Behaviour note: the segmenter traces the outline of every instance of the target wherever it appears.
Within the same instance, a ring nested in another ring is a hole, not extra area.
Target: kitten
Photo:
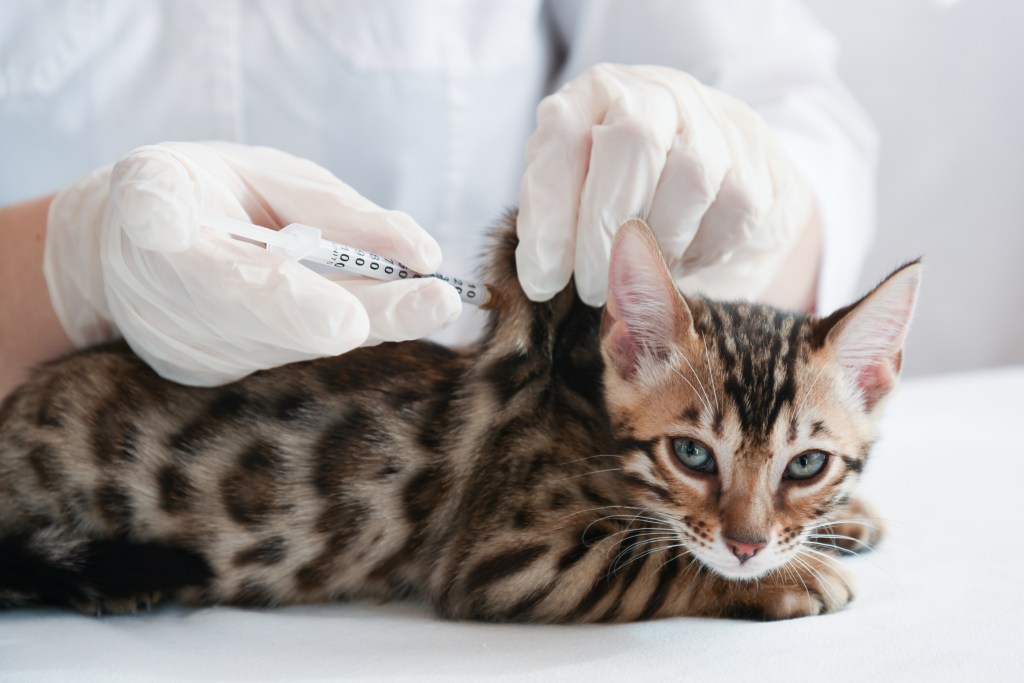
[[[580,303],[571,284],[549,303],[531,303],[519,288],[514,265],[515,235],[513,215],[498,233],[488,273],[490,327],[477,345],[458,351],[425,342],[390,344],[266,371],[221,388],[186,388],[161,379],[121,344],[83,351],[39,369],[0,409],[0,599],[9,604],[59,602],[90,612],[123,612],[167,598],[194,604],[278,605],[358,598],[421,597],[447,618],[549,622],[623,621],[684,615],[779,619],[837,611],[853,598],[853,581],[828,550],[858,549],[877,541],[877,524],[851,493],[868,457],[884,399],[895,385],[922,268],[916,262],[899,269],[862,300],[823,319],[749,303],[724,303],[678,293],[649,230],[639,219],[626,223],[615,237],[604,313]]]

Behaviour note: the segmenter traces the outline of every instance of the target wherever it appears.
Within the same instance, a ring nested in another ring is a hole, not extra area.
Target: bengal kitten
[[[614,239],[605,311],[582,305],[571,284],[550,302],[533,303],[521,291],[515,272],[514,215],[498,233],[486,280],[492,293],[489,329],[478,344],[459,351],[420,341],[385,345],[261,372],[222,388],[185,387],[160,378],[122,344],[88,349],[41,368],[0,409],[0,596],[8,605],[57,601],[90,613],[125,612],[172,597],[187,604],[278,605],[352,599],[425,598],[446,618],[546,622],[609,622],[688,615],[777,619],[833,612],[853,599],[852,579],[827,550],[856,549],[876,542],[878,524],[850,494],[868,458],[883,400],[895,385],[921,271],[917,263],[900,268],[863,299],[822,319],[756,304],[720,302],[678,293],[649,230],[639,219],[626,223]]]

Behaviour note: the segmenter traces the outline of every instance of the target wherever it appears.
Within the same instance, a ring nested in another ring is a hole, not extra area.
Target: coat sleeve
[[[833,37],[795,0],[548,0],[547,9],[566,57],[554,85],[559,86],[599,62],[667,65],[687,72],[704,82],[744,101],[761,114],[777,134],[793,162],[816,193],[823,224],[824,242],[817,300],[819,311],[828,312],[849,302],[855,296],[859,278],[874,233],[878,136],[870,120],[842,83],[837,72],[837,45]]]

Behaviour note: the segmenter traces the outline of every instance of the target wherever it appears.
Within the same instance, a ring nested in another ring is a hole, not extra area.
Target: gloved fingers
[[[343,288],[284,256],[232,239],[203,235],[187,253],[164,254],[137,249],[129,243],[120,269],[112,262],[107,268],[108,273],[116,272],[128,290],[199,325],[195,334],[222,341],[228,347],[263,346],[277,350],[279,364],[294,360],[293,354],[336,355],[359,346],[369,333],[369,322],[360,302]],[[170,333],[183,330],[184,321],[171,321]]]
[[[203,287],[197,287],[187,265],[174,264],[184,256],[142,249],[129,240],[116,223],[108,223],[101,236],[104,246],[101,255],[105,277],[106,298],[113,320],[134,351],[163,377],[185,384],[200,386],[214,386],[236,380],[256,370],[281,364],[281,351],[277,348],[274,360],[266,358],[268,347],[248,339],[224,334],[219,327],[226,319],[221,310],[213,320],[197,315],[198,310],[205,313],[218,307],[205,296]]]
[[[603,123],[593,129],[591,154],[588,172],[581,197],[575,255],[575,279],[580,298],[586,303],[595,306],[604,303],[612,239],[619,226],[630,217],[643,216],[650,207],[678,127],[678,116],[673,98],[668,89],[657,83],[642,81],[633,83],[613,100]]]
[[[246,217],[231,187],[231,174],[219,173],[205,162],[198,162],[186,153],[190,151],[211,156],[201,145],[192,143],[178,148],[160,145],[136,148],[113,166],[110,183],[110,196],[115,218],[132,242],[145,249],[167,252],[179,252],[190,248],[197,238],[201,213],[205,207],[215,206],[219,212],[237,218]]]
[[[59,192],[53,198],[49,207],[43,265],[43,270],[53,308],[67,335],[78,348],[90,346],[116,338],[99,268],[101,245],[101,227],[107,207],[112,166],[105,166]]]
[[[741,103],[725,99],[725,109],[732,109],[729,126],[722,125],[727,134],[733,164],[723,178],[719,191],[703,218],[697,233],[683,255],[681,267],[688,272],[727,262],[739,251],[750,253],[784,250],[795,238],[804,225],[810,212],[810,193],[792,170],[784,153],[777,145],[764,124]]]
[[[268,222],[274,227],[283,227],[290,223],[301,223],[322,229],[325,238],[340,242],[399,261],[417,272],[432,273],[439,269],[442,257],[441,250],[436,241],[407,214],[381,208],[317,164],[271,148],[242,146],[229,143],[217,143],[212,146],[245,182],[255,201],[244,201],[243,205],[254,221],[261,224]]]
[[[369,333],[369,322],[360,302],[345,289],[298,263],[281,255],[239,242],[225,240],[223,245],[203,244],[202,255],[208,255],[207,264],[208,269],[218,268],[226,259],[233,261],[227,268],[220,267],[216,283],[205,277],[201,280],[202,286],[219,286],[224,297],[209,314],[215,320],[216,310],[231,310],[236,306],[244,311],[247,324],[239,328],[233,323],[223,327],[231,334],[237,329],[243,336],[283,348],[323,355],[336,355],[361,345]],[[194,262],[198,275],[205,270],[201,259]]]
[[[310,223],[316,227],[333,226],[324,228],[323,234],[325,238],[346,244],[399,262],[416,272],[424,274],[434,273],[441,268],[442,252],[436,240],[422,229],[409,215],[398,211],[388,211],[375,207],[371,209],[348,207],[339,204],[333,209],[330,223]]]
[[[580,200],[591,156],[591,133],[593,126],[604,118],[609,96],[607,86],[596,81],[609,78],[601,65],[542,101],[537,109],[537,128],[528,141],[526,152],[527,166],[522,179],[517,225],[518,245],[516,251],[517,269],[522,286],[527,296],[536,301],[548,300],[568,284],[574,267]]]
[[[569,282],[575,250],[575,229],[580,217],[580,197],[590,155],[590,118],[575,99],[561,92],[544,98],[537,110],[537,129],[526,144],[526,168],[519,193],[519,213],[515,222],[520,244],[516,247],[516,267],[523,290],[531,300],[546,301],[562,290]]]
[[[349,278],[338,282],[360,301],[367,313],[371,330],[365,344],[373,344],[386,341],[402,341],[421,338],[438,331],[455,321],[461,313],[462,303],[455,289],[442,281],[432,278],[385,282]]]
[[[153,292],[140,293],[117,281],[109,289],[109,304],[114,317],[134,352],[161,376],[172,381],[192,386],[216,386],[237,380],[257,370],[280,365],[280,349],[274,349],[273,357],[268,357],[268,347],[243,340],[237,344],[221,343],[217,334],[201,321],[189,317],[186,312],[153,296]]]
[[[753,199],[737,169],[733,168],[725,175],[717,195],[705,213],[691,242],[683,254],[680,266],[688,274],[701,269],[727,262],[738,248],[750,239],[763,217],[754,204]]]
[[[648,212],[648,220],[670,269],[675,277],[682,275],[682,257],[694,238],[707,211],[714,201],[730,163],[730,157],[717,131],[701,131],[699,141],[694,139],[693,126],[687,124],[687,131],[676,135]]]
[[[767,286],[778,265],[774,254],[769,253],[747,254],[737,253],[728,263],[720,266],[701,270],[676,279],[677,286],[684,292],[698,291],[707,296],[719,299],[752,299],[757,297]]]
[[[769,159],[763,148],[766,136],[756,126],[764,124],[745,104],[725,94],[705,87],[687,74],[673,73],[673,91],[680,116],[680,130],[669,154],[664,174],[652,203],[650,222],[675,277],[680,277],[696,269],[724,261],[752,235],[762,223],[772,202],[772,183],[766,172],[765,164]]]

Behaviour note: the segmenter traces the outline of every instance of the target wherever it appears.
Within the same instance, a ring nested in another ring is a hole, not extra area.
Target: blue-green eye
[[[821,472],[828,460],[828,455],[821,451],[808,451],[793,458],[787,466],[785,474],[786,478],[797,480],[804,480],[809,479]]]
[[[674,452],[678,460],[685,466],[690,469],[701,472],[715,472],[715,466],[714,457],[710,448],[701,442],[687,438],[673,438],[672,443]]]

